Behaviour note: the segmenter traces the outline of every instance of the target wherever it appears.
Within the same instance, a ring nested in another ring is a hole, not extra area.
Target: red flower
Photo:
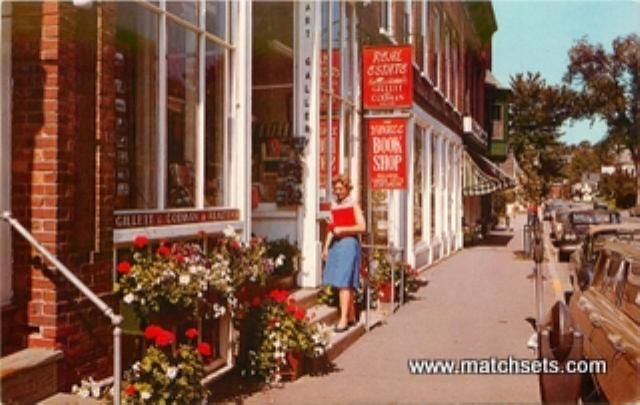
[[[131,270],[131,266],[129,262],[125,261],[121,261],[117,266],[117,272],[124,275],[128,274]]]
[[[259,307],[261,305],[261,301],[260,297],[254,297],[251,302],[251,306],[254,307]]]
[[[185,336],[190,339],[193,339],[197,337],[198,335],[198,331],[194,328],[190,328],[185,331]]]
[[[134,396],[137,391],[135,385],[130,385],[126,388],[125,392],[127,396]]]
[[[234,240],[232,240],[230,244],[230,247],[235,250],[239,250],[241,247],[241,246],[238,241]]]
[[[302,321],[305,317],[306,315],[306,311],[305,309],[300,307],[295,312],[295,317],[298,321]]]
[[[171,252],[171,249],[168,247],[164,245],[161,245],[157,250],[157,254],[162,257],[166,257],[170,256]]]
[[[185,259],[183,255],[181,254],[177,254],[175,257],[176,261],[179,263],[183,263]]]
[[[207,343],[205,342],[201,342],[197,347],[197,351],[203,356],[212,356],[212,350],[211,346]]]
[[[165,332],[161,327],[151,324],[153,325],[150,325],[145,328],[144,335],[147,340],[154,340],[160,333]]]
[[[138,235],[134,240],[134,246],[139,249],[146,247],[149,241],[149,240],[146,236],[142,235]]]
[[[286,310],[287,312],[293,315],[294,314],[297,312],[298,308],[295,304],[289,303]]]
[[[272,300],[278,303],[282,303],[286,301],[289,294],[289,292],[285,290],[273,290],[269,293],[268,297]]]
[[[165,347],[174,343],[175,339],[175,338],[174,334],[168,331],[162,330],[161,331],[156,337],[155,340],[155,344],[159,347]]]

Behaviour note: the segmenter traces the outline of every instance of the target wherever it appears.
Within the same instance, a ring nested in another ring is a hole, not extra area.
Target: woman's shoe
[[[349,325],[347,325],[343,327],[339,327],[337,326],[333,328],[334,332],[339,333],[341,333],[347,331],[349,329]]]
[[[351,327],[357,324],[357,321],[355,320],[351,320],[353,321],[348,321],[347,326],[347,327]]]

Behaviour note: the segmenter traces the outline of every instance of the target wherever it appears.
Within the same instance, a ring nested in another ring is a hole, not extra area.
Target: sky
[[[591,43],[601,43],[609,52],[614,38],[635,32],[640,34],[640,0],[606,0],[594,1],[574,0],[554,1],[532,0],[494,0],[493,5],[498,27],[493,39],[493,61],[492,72],[504,86],[508,86],[511,77],[518,73],[539,72],[548,84],[560,84],[568,64],[568,51],[577,39],[584,37]],[[592,127],[587,119],[570,124],[566,124],[562,129],[565,135],[560,139],[565,142],[574,144],[584,140],[594,143],[600,140],[606,133],[606,126],[597,120]]]

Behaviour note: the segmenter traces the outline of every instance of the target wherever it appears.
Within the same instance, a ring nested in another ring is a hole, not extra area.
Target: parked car
[[[551,227],[550,236],[555,245],[556,241],[562,238],[563,228],[563,223],[565,222],[566,218],[570,212],[569,208],[562,207],[564,208],[559,208],[555,210],[551,222]]]
[[[569,212],[562,223],[562,231],[560,235],[556,234],[556,244],[559,250],[559,261],[566,261],[571,253],[573,253],[586,235],[590,225],[609,223],[620,223],[620,216],[619,212],[612,210],[581,210]]]
[[[616,241],[604,243],[595,264],[592,283],[583,291],[579,290],[575,291],[569,302],[571,320],[584,337],[583,341],[584,357],[591,360],[605,360],[607,370],[591,370],[592,381],[596,389],[604,396],[604,400],[615,403],[632,402],[640,401],[640,323],[640,244]]]
[[[640,224],[633,223],[590,225],[584,239],[570,258],[569,277],[573,291],[578,289],[583,290],[591,283],[594,265],[600,251],[605,242],[617,240],[622,241],[636,242],[640,243]]]

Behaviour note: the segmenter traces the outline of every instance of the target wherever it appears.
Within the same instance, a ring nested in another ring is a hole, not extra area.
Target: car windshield
[[[587,214],[578,213],[574,213],[573,216],[573,223],[576,224],[591,224],[595,223],[595,219],[593,215]]]
[[[595,218],[595,222],[598,223],[607,223],[611,222],[612,215],[605,213],[599,213],[601,214],[596,214]]]

